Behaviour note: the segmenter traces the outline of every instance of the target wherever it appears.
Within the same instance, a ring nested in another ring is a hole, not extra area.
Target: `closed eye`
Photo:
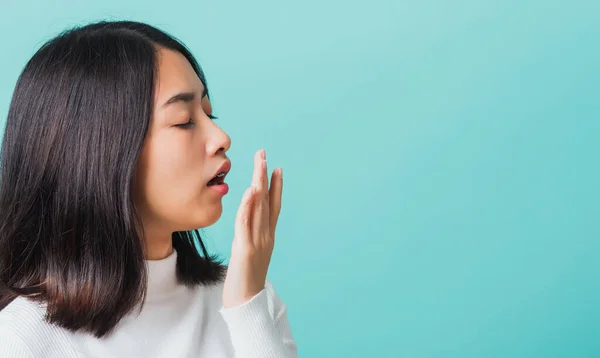
[[[188,129],[194,126],[195,124],[195,122],[190,118],[188,122],[186,123],[176,125],[174,126],[180,128],[184,129]]]
[[[194,126],[195,124],[195,122],[190,118],[188,122],[183,124],[175,125],[176,127],[184,129],[188,129]],[[212,120],[215,120],[219,118],[211,114],[208,114],[210,115],[206,115]]]

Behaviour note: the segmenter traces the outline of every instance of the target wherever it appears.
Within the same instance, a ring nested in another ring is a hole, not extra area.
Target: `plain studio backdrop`
[[[221,221],[204,231],[210,248],[228,258],[233,231],[233,221],[242,193],[250,181],[253,151],[265,147],[271,168],[284,167],[283,209],[269,276],[289,308],[289,316],[301,357],[600,357],[600,219],[599,201],[600,107],[600,3],[596,1],[412,1],[394,0],[348,1],[337,0],[269,1],[25,1],[2,0],[0,11],[0,127],[3,131],[13,87],[23,66],[42,43],[66,27],[100,19],[130,19],[148,22],[178,36],[197,56],[206,73],[219,125],[231,135],[233,170],[228,179],[231,186]]]

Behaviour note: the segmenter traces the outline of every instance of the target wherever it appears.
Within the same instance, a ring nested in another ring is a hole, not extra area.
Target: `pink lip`
[[[228,193],[229,189],[228,184],[224,183],[223,184],[213,185],[208,187],[208,188],[221,195],[225,195]]]
[[[226,160],[221,166],[215,173],[213,176],[213,177],[217,175],[217,174],[221,172],[225,172],[227,174],[231,169],[231,162],[230,160]]]
[[[221,195],[225,195],[229,192],[229,187],[226,183],[222,183],[222,184],[213,185],[209,186],[210,189],[217,193]],[[231,162],[230,160],[226,160],[219,168],[215,173],[213,177],[217,175],[217,174],[221,172],[225,172],[226,176],[231,169]]]

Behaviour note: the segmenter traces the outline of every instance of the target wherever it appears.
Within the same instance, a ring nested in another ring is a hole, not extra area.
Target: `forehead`
[[[156,95],[157,101],[161,103],[169,99],[174,93],[185,91],[195,91],[200,97],[204,90],[204,86],[188,61],[181,53],[160,47],[157,54],[158,68],[156,82]]]

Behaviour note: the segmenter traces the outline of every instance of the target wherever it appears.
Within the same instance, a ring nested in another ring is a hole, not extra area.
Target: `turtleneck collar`
[[[147,293],[147,299],[158,295],[167,294],[174,291],[179,285],[176,272],[177,264],[177,253],[174,247],[172,253],[164,259],[154,260],[146,260],[148,270]]]

